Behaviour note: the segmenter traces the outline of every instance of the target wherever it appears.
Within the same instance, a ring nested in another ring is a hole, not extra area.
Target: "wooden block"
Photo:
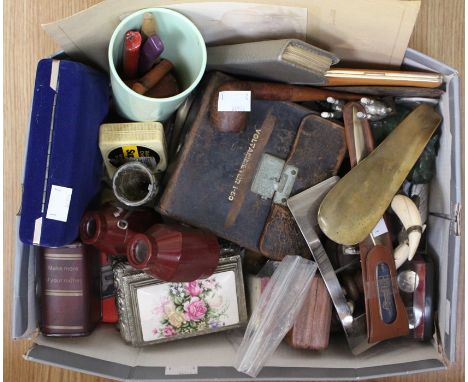
[[[315,275],[309,292],[293,327],[288,334],[286,338],[289,345],[295,348],[301,349],[318,350],[323,350],[327,348],[329,343],[330,330],[332,311],[332,303],[326,287],[320,275]]]

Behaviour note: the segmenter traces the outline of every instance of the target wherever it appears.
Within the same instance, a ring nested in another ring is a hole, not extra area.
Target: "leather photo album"
[[[166,185],[157,206],[158,211],[163,215],[212,232],[217,235],[255,252],[260,252],[270,258],[280,260],[287,254],[309,257],[309,252],[292,216],[285,204],[287,198],[337,173],[345,154],[345,143],[342,125],[320,118],[310,110],[295,103],[253,100],[245,128],[237,133],[220,131],[212,125],[209,107],[211,99],[220,85],[234,78],[217,72],[206,78],[188,114],[185,124],[188,128],[183,145],[166,177]]]

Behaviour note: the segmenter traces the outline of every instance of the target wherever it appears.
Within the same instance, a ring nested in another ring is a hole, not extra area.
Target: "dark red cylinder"
[[[143,234],[135,234],[127,245],[127,257],[129,262],[134,268],[143,269],[149,274],[161,280],[171,282],[188,282],[207,277],[213,274],[218,265],[220,252],[220,248],[217,238],[213,235],[203,231],[176,225],[170,225],[156,224]]]
[[[109,255],[125,255],[130,238],[136,233],[145,231],[158,220],[156,215],[151,209],[132,210],[130,211],[114,205],[107,205],[98,210],[86,212],[83,216],[80,225],[80,238],[83,243],[91,245],[103,252]]]
[[[138,72],[138,67],[140,54],[140,50],[142,42],[141,34],[137,31],[127,31],[124,38],[123,56],[123,60],[122,65],[123,75],[124,79],[136,79]]]

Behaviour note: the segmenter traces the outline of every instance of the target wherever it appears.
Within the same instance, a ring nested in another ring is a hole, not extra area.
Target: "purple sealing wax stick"
[[[142,48],[140,52],[139,71],[141,75],[145,74],[151,69],[155,62],[162,53],[164,49],[164,45],[162,41],[158,35],[153,35],[147,39]]]

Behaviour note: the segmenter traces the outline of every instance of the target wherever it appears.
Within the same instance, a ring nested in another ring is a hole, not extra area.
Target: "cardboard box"
[[[446,92],[442,97],[438,108],[443,117],[440,151],[437,158],[437,174],[431,185],[430,211],[434,213],[429,219],[429,244],[435,256],[439,274],[438,325],[433,343],[420,343],[405,339],[397,339],[379,344],[356,358],[351,354],[343,338],[331,338],[329,349],[320,353],[293,350],[283,342],[257,378],[261,380],[363,379],[443,369],[455,356],[458,281],[461,244],[460,231],[461,185],[460,94],[458,74],[455,70],[416,51],[407,49],[404,61],[405,67],[437,71],[445,75]],[[33,346],[24,357],[29,360],[121,380],[182,380],[187,381],[249,379],[246,375],[237,372],[232,365],[244,332],[236,331],[210,335],[140,349],[127,346],[112,326],[102,325],[90,337],[71,339],[60,339],[37,337]],[[19,243],[15,261],[13,316],[13,338],[23,338],[31,336],[35,331],[38,314],[36,292],[36,268],[37,248],[25,246]]]

